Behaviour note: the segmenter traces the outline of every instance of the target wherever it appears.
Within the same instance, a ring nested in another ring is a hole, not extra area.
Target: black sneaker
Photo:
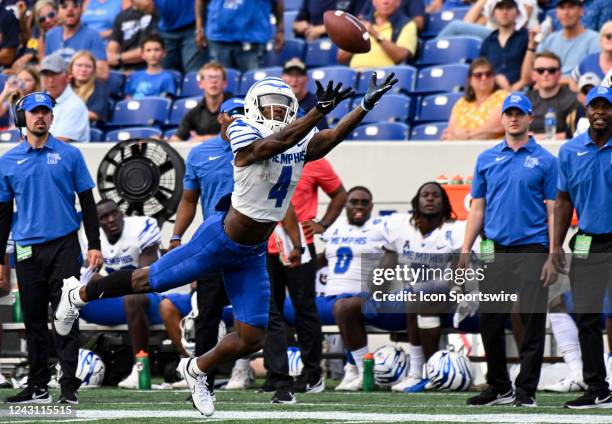
[[[52,398],[47,388],[39,388],[35,387],[31,389],[27,387],[16,395],[6,398],[6,403],[18,404],[27,403],[33,403],[44,404],[51,403]]]
[[[609,391],[600,392],[598,393],[594,392],[586,391],[582,396],[574,400],[566,402],[564,405],[565,408],[574,409],[608,408],[612,408],[612,397]]]
[[[304,393],[322,393],[325,389],[325,380],[320,376],[310,377],[306,377],[300,376],[294,384],[294,388],[295,392]]]
[[[470,398],[466,401],[468,406],[483,406],[502,405],[509,404],[513,402],[515,398],[512,388],[506,389],[497,389],[491,386],[490,386],[478,395]]]
[[[272,398],[271,403],[276,404],[294,404],[297,402],[295,396],[288,388],[284,387],[279,387],[275,392]]]
[[[512,402],[512,406],[517,407],[537,407],[537,404],[534,396],[531,396],[521,392],[517,392],[514,401]]]
[[[57,403],[64,404],[70,404],[77,405],[78,403],[77,391],[70,388],[62,388],[60,397]]]

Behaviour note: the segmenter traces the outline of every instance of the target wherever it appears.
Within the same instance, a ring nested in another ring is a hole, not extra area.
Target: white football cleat
[[[203,374],[195,376],[190,373],[189,368],[191,361],[195,361],[197,358],[182,358],[179,363],[177,369],[186,382],[192,394],[192,401],[195,408],[202,414],[208,417],[214,414],[215,410],[213,397],[210,392],[207,385],[207,379],[206,374]]]
[[[414,376],[409,374],[400,381],[391,387],[392,392],[404,392],[408,389],[423,383],[423,378]]]
[[[232,370],[231,376],[229,382],[222,388],[225,390],[243,390],[247,389],[251,387],[255,384],[255,377],[254,370],[250,366],[246,368],[237,366],[235,365]]]
[[[72,328],[73,324],[78,318],[80,308],[74,304],[70,298],[71,292],[73,290],[78,290],[81,286],[79,280],[74,277],[71,277],[63,280],[63,284],[61,298],[54,315],[54,323],[57,333],[61,336],[65,336],[69,334]]]
[[[343,378],[339,385],[335,387],[334,391],[359,391],[362,389],[363,381],[363,376],[360,374],[357,366],[347,363],[344,368],[345,373]]]
[[[571,373],[558,382],[551,385],[545,386],[542,390],[551,392],[564,393],[584,391],[587,389],[587,385],[585,384],[581,373]]]
[[[130,374],[124,379],[118,383],[118,387],[126,389],[138,389],[138,385],[139,381],[138,372],[136,365],[134,365]]]

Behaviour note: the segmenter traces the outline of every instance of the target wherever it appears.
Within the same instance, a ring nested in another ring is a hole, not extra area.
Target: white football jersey
[[[336,295],[344,293],[358,293],[362,291],[362,277],[368,274],[372,268],[378,266],[383,252],[382,248],[385,242],[384,233],[384,227],[385,219],[380,217],[371,218],[362,226],[350,225],[347,220],[338,220],[323,233],[321,237],[326,243],[325,254],[328,264],[328,274],[325,295]]]
[[[318,129],[314,128],[301,141],[291,148],[266,160],[257,162],[245,167],[234,166],[234,189],[232,195],[232,206],[241,213],[257,221],[264,222],[278,222],[284,217],[298,182],[302,174],[308,144]],[[272,134],[271,130],[260,124],[244,118],[238,118],[228,128],[227,133],[231,143],[232,152],[236,154],[239,150]]]
[[[449,264],[452,254],[460,252],[463,242],[465,232],[466,222],[462,221],[446,222],[440,227],[425,235],[410,221],[411,215],[407,214],[394,214],[388,218],[384,227],[385,249],[398,253],[398,261],[400,265],[407,265],[413,268],[444,268]]]
[[[121,269],[135,269],[139,267],[139,258],[141,253],[147,248],[161,241],[161,231],[155,219],[150,217],[134,216],[124,218],[124,227],[121,236],[115,244],[110,244],[103,230],[100,230],[100,234],[102,253],[104,260],[104,268],[108,274]]]

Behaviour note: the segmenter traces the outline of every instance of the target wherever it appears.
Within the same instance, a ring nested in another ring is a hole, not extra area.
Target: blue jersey
[[[149,96],[160,96],[164,94],[176,95],[176,83],[173,75],[169,72],[165,71],[155,74],[150,74],[146,71],[136,71],[128,77],[125,93],[126,95],[131,96],[135,99],[138,99]]]

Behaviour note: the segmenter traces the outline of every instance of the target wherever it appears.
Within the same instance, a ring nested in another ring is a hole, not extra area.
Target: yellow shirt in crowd
[[[505,90],[500,89],[495,92],[479,105],[475,102],[469,102],[463,97],[457,101],[452,110],[452,116],[456,116],[456,121],[457,127],[470,130],[483,126],[489,119],[491,111],[499,109],[503,103],[508,94]]]

